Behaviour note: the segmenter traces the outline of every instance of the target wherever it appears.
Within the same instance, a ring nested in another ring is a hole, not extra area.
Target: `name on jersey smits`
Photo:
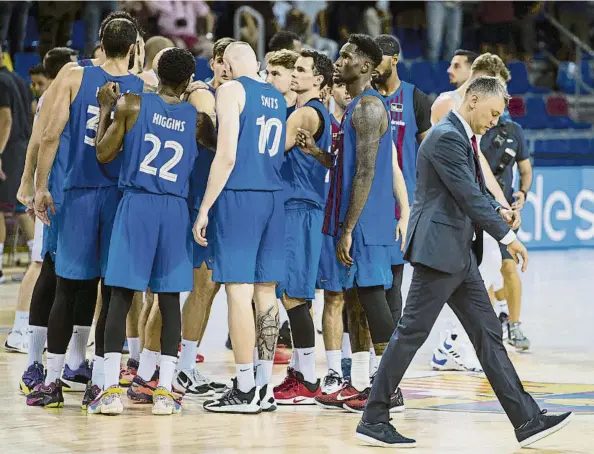
[[[278,109],[278,98],[268,97],[261,95],[262,106],[273,109]]]
[[[185,121],[175,119],[166,117],[157,113],[155,113],[152,120],[153,124],[155,124],[168,129],[180,132],[185,132]]]

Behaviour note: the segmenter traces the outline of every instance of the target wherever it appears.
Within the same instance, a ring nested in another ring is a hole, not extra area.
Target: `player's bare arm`
[[[98,99],[100,107],[100,115],[96,138],[96,150],[97,158],[100,162],[105,163],[112,161],[117,155],[121,151],[125,133],[129,131],[135,123],[138,117],[140,110],[140,96],[135,94],[128,93],[117,100],[119,94],[119,88],[114,90],[117,84],[110,82],[101,88],[98,94]],[[115,99],[117,102],[113,121],[108,125]]]
[[[346,266],[353,265],[353,260],[350,255],[352,242],[352,234],[369,196],[375,172],[375,168],[380,139],[388,127],[387,113],[383,104],[377,97],[364,96],[355,107],[351,120],[356,132],[356,167],[347,210],[344,222],[343,231],[337,245],[337,259]]]
[[[83,68],[77,67],[71,67],[58,87],[59,96],[55,100],[51,107],[51,115],[52,121],[48,122],[43,132],[38,154],[37,171],[35,186],[36,190],[35,199],[35,214],[47,225],[51,224],[47,215],[48,208],[55,214],[53,200],[48,189],[48,178],[55,159],[61,135],[69,119],[70,107],[80,88],[83,76]],[[57,84],[57,78],[50,88]],[[42,110],[46,103],[44,98]]]
[[[33,209],[34,185],[34,176],[37,163],[40,141],[42,130],[38,120],[33,125],[31,136],[27,148],[26,153],[25,166],[22,174],[20,186],[17,193],[17,200],[30,209]]]
[[[398,164],[398,158],[397,149],[394,143],[392,144],[393,191],[400,208],[400,218],[397,224],[395,241],[398,241],[401,236],[402,238],[401,250],[404,249],[410,212],[410,208],[408,200],[408,194],[403,174]]]
[[[333,166],[333,155],[326,150],[322,150],[316,146],[314,136],[319,128],[319,117],[315,109],[308,106],[296,110],[292,113],[287,122],[287,134],[285,151],[289,151],[296,144],[303,152],[312,156],[325,167],[329,169]]]
[[[445,96],[435,100],[435,101],[431,107],[431,122],[433,125],[437,124],[440,120],[452,110],[456,108],[455,101],[451,98]]]
[[[206,246],[206,227],[208,223],[208,213],[211,208],[225,186],[235,165],[239,132],[240,128],[239,120],[241,112],[245,104],[246,94],[241,82],[231,81],[218,88],[216,96],[216,109],[219,121],[217,144],[217,148],[210,172],[206,189],[194,227],[194,237],[199,244]]]
[[[211,118],[207,113],[202,111],[198,113],[197,117],[196,130],[196,139],[199,144],[208,149],[214,152],[217,146],[217,136],[215,127]]]
[[[214,95],[207,89],[200,88],[195,90],[189,94],[187,101],[195,107],[200,112],[205,113],[211,117],[212,123],[216,126],[215,99]]]

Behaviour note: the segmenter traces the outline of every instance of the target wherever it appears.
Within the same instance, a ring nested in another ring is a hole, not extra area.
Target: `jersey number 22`
[[[152,175],[156,175],[168,181],[175,182],[177,181],[177,175],[169,171],[179,163],[183,155],[183,146],[177,142],[169,140],[164,143],[164,148],[169,148],[174,150],[174,156],[159,169],[150,165],[150,164],[157,156],[161,149],[161,140],[153,134],[148,133],[144,135],[144,140],[152,143],[153,147],[140,164],[139,171]]]

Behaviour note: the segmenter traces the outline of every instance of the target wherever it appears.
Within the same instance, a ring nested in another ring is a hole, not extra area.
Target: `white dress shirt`
[[[473,132],[471,127],[466,121],[460,114],[457,110],[452,110],[453,114],[459,119],[463,126],[467,136],[470,142],[472,143],[472,137],[476,135],[477,145],[480,143],[480,137]],[[500,240],[500,243],[507,245],[514,241],[516,237],[515,233],[510,229],[508,233]]]

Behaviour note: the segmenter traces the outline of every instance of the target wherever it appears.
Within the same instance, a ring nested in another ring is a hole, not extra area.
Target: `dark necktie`
[[[483,179],[478,151],[478,146],[475,134],[471,138],[471,142],[473,150],[474,151],[473,155],[475,166],[475,175],[476,181],[482,189],[483,187]]]

